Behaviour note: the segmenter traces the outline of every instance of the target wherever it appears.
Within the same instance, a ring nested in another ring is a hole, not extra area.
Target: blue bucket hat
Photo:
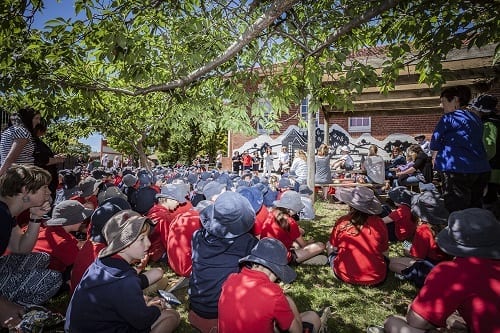
[[[412,192],[408,190],[406,186],[398,186],[388,191],[388,197],[395,203],[408,205],[406,206],[411,207],[411,201],[413,196]]]
[[[261,191],[257,188],[255,187],[241,187],[237,189],[237,192],[247,199],[250,203],[255,213],[259,212],[263,204],[263,195]]]
[[[91,216],[90,235],[91,240],[95,242],[105,243],[105,240],[102,234],[102,230],[104,226],[111,217],[122,210],[131,209],[131,207],[127,200],[120,197],[113,197],[106,200],[95,210]]]
[[[216,200],[213,205],[208,206],[200,212],[200,218],[202,226],[212,235],[216,237],[229,239],[238,237],[249,231],[253,227],[255,219],[255,214],[253,209],[248,200],[236,192],[232,192],[228,191],[221,194]]]
[[[251,262],[259,264],[271,270],[279,279],[285,283],[291,283],[296,277],[296,272],[288,265],[287,254],[287,250],[284,246],[281,241],[273,238],[265,237],[258,242],[251,251],[249,255],[239,260],[240,263]]]
[[[212,200],[212,197],[219,194],[225,189],[225,185],[220,183],[216,181],[211,181],[204,185],[203,190],[203,194],[207,200]]]

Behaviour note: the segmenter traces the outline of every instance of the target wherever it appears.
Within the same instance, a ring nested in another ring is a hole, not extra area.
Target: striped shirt
[[[4,130],[1,135],[0,144],[0,151],[1,163],[3,166],[5,159],[6,159],[15,140],[20,139],[29,139],[29,141],[23,149],[19,156],[17,158],[13,163],[20,164],[34,164],[34,156],[33,156],[35,145],[33,141],[31,133],[25,127],[21,126],[11,126]]]

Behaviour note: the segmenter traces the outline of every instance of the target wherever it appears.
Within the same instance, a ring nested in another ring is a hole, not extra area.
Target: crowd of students
[[[371,188],[361,186],[338,189],[334,196],[348,207],[346,214],[332,222],[332,229],[326,244],[308,238],[300,224],[314,218],[313,191],[305,185],[303,165],[305,153],[299,150],[291,160],[284,149],[280,159],[281,172],[260,175],[247,164],[242,171],[206,170],[197,166],[172,168],[159,166],[151,170],[128,168],[123,169],[63,170],[59,172],[55,194],[50,191],[51,174],[35,165],[11,163],[0,176],[0,325],[13,330],[22,323],[27,305],[43,304],[56,295],[68,293],[71,299],[66,313],[65,330],[71,332],[143,331],[172,332],[180,325],[180,316],[167,298],[148,296],[146,290],[164,289],[169,282],[163,269],[149,263],[161,262],[188,283],[189,323],[198,332],[272,332],[276,329],[292,332],[319,332],[327,327],[328,308],[321,317],[314,311],[299,312],[294,302],[276,282],[291,283],[296,277],[293,265],[328,265],[334,278],[348,284],[376,287],[384,283],[390,271],[398,278],[412,282],[421,289],[404,317],[394,315],[387,319],[383,328],[368,328],[396,332],[420,332],[446,326],[446,320],[456,309],[471,332],[500,332],[500,320],[497,314],[500,303],[500,222],[493,212],[477,206],[478,199],[460,197],[460,210],[453,200],[466,189],[457,179],[468,180],[467,194],[474,195],[477,180],[485,187],[488,179],[481,170],[469,176],[458,175],[442,155],[442,148],[432,154],[445,176],[442,194],[431,188],[415,194],[405,186],[393,186],[388,193],[390,205],[383,205]],[[411,167],[425,178],[427,153],[414,147]],[[403,257],[388,257],[390,242],[402,242],[406,250]],[[430,142],[430,149],[437,149],[439,138],[455,135],[447,134],[447,125],[439,123],[438,127],[442,133]],[[320,156],[329,160],[328,150],[323,150]],[[400,168],[394,175],[398,179],[403,172]],[[377,156],[376,148],[369,156]],[[373,181],[379,174],[368,177]],[[370,163],[378,164],[374,157]],[[448,92],[442,98],[448,100]]]

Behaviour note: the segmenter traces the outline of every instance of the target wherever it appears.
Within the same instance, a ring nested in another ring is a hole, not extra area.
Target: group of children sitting
[[[449,215],[437,193],[430,191],[415,194],[402,187],[396,187],[388,193],[395,205],[394,209],[384,208],[371,189],[364,187],[337,190],[336,197],[349,206],[349,212],[335,222],[327,244],[306,239],[299,222],[300,217],[314,219],[314,211],[310,197],[312,192],[305,184],[295,188],[293,177],[257,177],[249,173],[241,176],[219,171],[203,172],[187,169],[156,169],[154,173],[143,170],[125,170],[113,178],[104,173],[85,177],[72,190],[61,175],[61,188],[53,209],[47,206],[50,194],[46,189],[51,177],[42,169],[31,166],[15,166],[0,178],[0,215],[11,224],[2,226],[0,310],[6,309],[1,319],[5,327],[20,325],[24,310],[17,304],[42,304],[57,293],[68,292],[72,296],[66,314],[65,329],[70,332],[144,331],[173,332],[180,324],[180,315],[173,307],[170,298],[144,295],[144,288],[162,289],[166,286],[163,269],[157,267],[146,269],[153,262],[165,262],[174,273],[189,280],[189,322],[198,332],[273,332],[275,327],[288,332],[319,332],[327,322],[314,311],[299,313],[295,304],[275,282],[291,283],[297,275],[289,265],[330,265],[336,278],[350,284],[374,286],[384,283],[389,269],[400,277],[421,286],[426,276],[437,263],[451,259],[455,254],[438,245],[436,237],[442,228],[453,235],[446,226]],[[389,241],[411,241],[407,257],[388,259]],[[498,220],[491,231],[498,236]],[[494,294],[499,295],[499,286],[492,286]],[[26,210],[29,215],[24,223],[22,215]],[[437,325],[442,323],[426,318],[430,323]],[[498,242],[490,246],[498,251]],[[456,219],[463,223],[461,214]]]

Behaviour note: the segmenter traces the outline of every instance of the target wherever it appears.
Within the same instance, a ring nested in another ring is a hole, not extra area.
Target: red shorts
[[[202,333],[217,333],[218,331],[218,320],[217,318],[213,319],[207,319],[200,316],[195,313],[194,311],[190,310],[188,314],[188,320],[192,326],[198,330]]]

